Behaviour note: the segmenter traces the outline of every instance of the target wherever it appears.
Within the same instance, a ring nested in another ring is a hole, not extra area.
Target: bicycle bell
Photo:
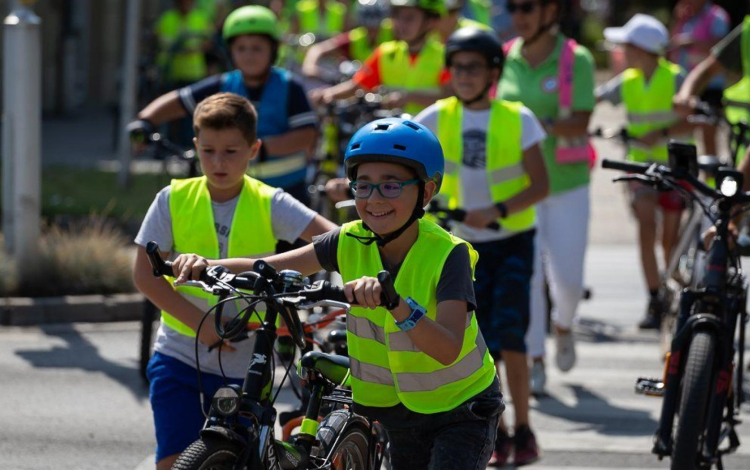
[[[294,290],[298,290],[304,287],[304,278],[300,272],[293,270],[282,270],[279,274],[279,280],[283,282],[284,288],[284,293],[294,288]]]

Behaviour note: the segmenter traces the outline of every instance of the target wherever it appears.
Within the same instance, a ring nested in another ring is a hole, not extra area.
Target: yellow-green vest
[[[384,43],[380,46],[381,53],[379,65],[380,78],[383,85],[410,91],[416,90],[431,91],[439,90],[441,73],[444,67],[444,45],[438,41],[428,37],[424,45],[414,61],[410,57],[407,43],[403,41],[391,41]],[[413,103],[407,103],[404,111],[415,116],[426,107]]]
[[[208,190],[206,176],[196,178],[172,180],[169,201],[173,238],[173,251],[180,253],[194,253],[209,259],[218,259],[220,255],[218,239],[215,228],[210,194]],[[271,219],[271,208],[273,196],[277,190],[245,175],[245,183],[240,193],[234,213],[228,241],[227,257],[245,257],[269,254],[275,252],[276,240],[273,233]],[[203,312],[216,303],[216,297],[198,288],[179,286],[175,289]],[[195,331],[167,312],[162,311],[162,323],[183,335],[195,337]]]
[[[391,314],[385,308],[369,309],[353,307],[347,318],[347,337],[351,368],[351,384],[354,402],[365,406],[388,407],[401,403],[412,411],[429,414],[450,410],[487,388],[493,381],[495,374],[493,362],[477,324],[476,315],[472,312],[467,314],[462,348],[457,360],[446,366],[419,350],[406,333],[397,327]],[[445,261],[456,245],[463,244],[469,246],[473,270],[478,256],[468,243],[450,234],[432,222],[420,218],[418,239],[410,249],[396,276],[394,284],[396,291],[403,297],[411,297],[427,309],[426,319],[435,320],[437,311],[436,290]],[[366,246],[346,234],[365,236],[372,234],[363,228],[361,220],[342,225],[338,246],[337,258],[343,281],[347,282],[366,276],[375,276],[383,267],[378,247],[374,244]]]
[[[486,165],[487,179],[493,202],[504,202],[529,187],[531,183],[530,179],[523,166],[521,104],[502,100],[492,100],[487,134],[486,151]],[[438,116],[437,121],[437,136],[444,151],[445,159],[445,168],[440,195],[447,198],[449,208],[463,207],[460,174],[463,153],[462,130],[462,120],[463,108],[456,96],[437,101]],[[515,232],[525,231],[534,227],[536,218],[533,206],[498,221],[503,228]]]
[[[363,63],[373,52],[375,48],[370,44],[367,27],[361,26],[351,30],[348,34],[350,42],[349,51],[351,59],[359,61]],[[381,23],[376,42],[376,46],[393,40],[392,21],[387,19]]]
[[[486,0],[468,0],[469,8],[471,14],[476,21],[482,24],[489,26],[491,19],[491,15],[490,11],[492,6],[490,2]]]
[[[628,115],[627,132],[634,137],[640,137],[651,131],[666,128],[677,120],[672,101],[675,94],[676,77],[680,74],[681,70],[679,66],[664,59],[659,59],[659,63],[647,85],[643,72],[639,69],[631,68],[623,71],[622,96]],[[645,148],[634,143],[630,146],[628,158],[636,162],[667,162],[668,158],[666,139],[651,148]]]
[[[741,122],[750,123],[750,16],[746,16],[743,23],[741,39],[741,51],[743,70],[743,77],[735,84],[724,91],[725,109],[727,120],[731,123],[739,123]],[[738,166],[744,155],[746,149],[740,148],[736,157]]]
[[[158,61],[165,72],[167,79],[171,81],[197,81],[207,76],[207,67],[201,45],[209,38],[212,26],[208,17],[202,10],[194,9],[189,12],[187,17],[183,17],[177,10],[168,10],[158,21],[156,32],[161,49]]]
[[[339,2],[330,0],[325,3],[325,14],[322,22],[320,13],[318,0],[302,0],[297,3],[296,8],[299,25],[299,33],[305,33],[310,32],[330,37],[343,31],[347,12],[346,6]]]

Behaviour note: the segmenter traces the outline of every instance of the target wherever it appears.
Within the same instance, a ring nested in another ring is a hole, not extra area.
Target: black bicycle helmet
[[[498,38],[494,35],[492,31],[479,29],[474,27],[466,27],[456,30],[448,39],[445,46],[445,63],[450,68],[452,55],[457,52],[467,51],[470,52],[478,52],[485,56],[489,66],[498,68],[502,70],[505,58],[502,46]]]

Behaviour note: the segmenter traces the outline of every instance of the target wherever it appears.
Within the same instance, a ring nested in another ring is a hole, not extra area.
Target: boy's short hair
[[[238,129],[250,145],[254,144],[257,139],[257,112],[248,99],[233,93],[224,92],[209,96],[198,104],[193,115],[193,129],[196,137],[198,137],[201,129],[209,128],[215,130]]]

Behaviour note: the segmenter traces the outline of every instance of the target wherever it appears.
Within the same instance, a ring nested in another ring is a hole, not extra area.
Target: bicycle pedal
[[[649,396],[658,397],[663,397],[665,392],[665,384],[660,379],[646,378],[638,378],[636,382],[635,389],[635,393]]]

